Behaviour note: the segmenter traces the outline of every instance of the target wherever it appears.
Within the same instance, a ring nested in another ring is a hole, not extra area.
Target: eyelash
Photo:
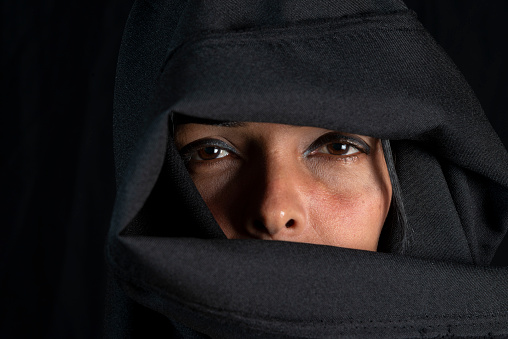
[[[346,159],[355,157],[359,153],[364,153],[368,155],[370,152],[370,147],[362,140],[358,138],[347,136],[337,133],[332,132],[326,134],[322,136],[312,143],[304,154],[306,156],[311,156],[325,154],[330,154],[333,158],[342,159]],[[345,146],[347,151],[346,154],[333,154],[329,152],[316,152],[334,144]],[[356,152],[350,154],[349,147],[355,148]]]
[[[209,161],[221,159],[231,154],[237,154],[237,151],[233,147],[222,141],[217,139],[200,139],[189,144],[185,146],[179,151],[181,156],[185,163],[187,163],[194,160],[194,161],[209,162]],[[228,153],[217,158],[207,159],[193,159],[196,155],[199,156],[198,152],[207,148],[212,148],[217,149],[221,152],[224,151]]]
[[[332,132],[322,136],[312,143],[304,153],[305,157],[320,155],[330,156],[337,159],[347,159],[357,157],[359,153],[364,153],[368,155],[370,152],[370,148],[363,140],[348,136]],[[200,139],[185,146],[179,151],[183,160],[186,164],[192,161],[205,162],[209,162],[222,159],[231,155],[236,156],[238,153],[233,147],[222,141],[217,139]],[[346,147],[346,154],[331,154],[327,148],[327,152],[317,152],[320,150],[333,144],[338,144]],[[221,152],[225,152],[225,154],[209,159],[203,159],[198,152],[203,151],[208,148],[212,148]],[[350,148],[352,148],[357,151],[351,153]]]

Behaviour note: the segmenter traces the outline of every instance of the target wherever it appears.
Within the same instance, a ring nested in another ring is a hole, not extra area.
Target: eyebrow
[[[192,123],[206,125],[210,125],[224,127],[243,127],[247,125],[247,122],[229,121],[225,121],[217,120],[202,118],[195,117],[179,114],[175,114],[173,118],[173,122],[177,125],[181,125],[189,123]]]
[[[243,127],[247,125],[248,124],[244,122],[230,121],[223,121],[225,122],[211,123],[211,125],[215,125],[223,127]]]

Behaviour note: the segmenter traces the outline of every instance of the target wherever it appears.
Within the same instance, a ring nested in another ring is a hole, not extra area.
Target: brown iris
[[[350,145],[341,143],[331,143],[327,145],[326,144],[326,148],[329,153],[335,155],[343,155],[347,154],[350,150]]]
[[[198,150],[197,149],[197,153],[198,157],[204,160],[212,160],[218,158],[221,153],[221,149],[217,147],[211,146],[207,147],[205,147]]]

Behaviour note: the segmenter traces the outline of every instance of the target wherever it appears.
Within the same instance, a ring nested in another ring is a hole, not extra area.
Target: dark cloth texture
[[[508,155],[486,119],[475,96],[458,70],[400,1],[362,1],[324,2],[292,1],[283,5],[272,2],[136,2],[131,13],[120,54],[115,99],[115,150],[118,191],[107,248],[117,299],[112,299],[108,331],[119,338],[147,327],[142,320],[154,312],[165,315],[153,326],[184,335],[186,330],[213,337],[412,337],[508,335],[508,272],[502,268],[487,268],[508,226]],[[227,240],[197,192],[169,135],[172,113],[219,120],[254,121],[319,126],[391,140],[408,220],[409,242],[405,255],[393,253],[371,253],[325,246],[276,242]]]
[[[127,304],[163,314],[169,319],[159,325],[178,332],[177,324],[211,337],[333,337],[337,336],[386,337],[508,335],[507,270],[487,268],[508,226],[508,155],[488,123],[474,95],[460,73],[402,3],[396,1],[374,2],[369,1],[312,3],[296,1],[289,3],[224,1],[220,3],[193,2],[136,3],[131,14],[119,60],[115,108],[115,145],[118,190],[107,251],[113,274],[126,293],[122,300]],[[325,246],[276,242],[226,240],[192,183],[173,144],[168,130],[173,113],[218,120],[253,121],[319,126],[392,140],[411,239],[405,254],[368,253]],[[110,330],[126,336],[127,315],[111,319]]]
[[[0,242],[0,338],[101,338],[102,300],[104,296],[103,240],[111,213],[114,195],[111,126],[111,114],[114,72],[120,36],[132,1],[91,1],[84,3],[57,1],[41,2],[23,0],[1,3],[2,62],[0,103],[3,149],[1,172],[3,231]],[[503,47],[506,37],[506,4],[499,2],[445,1],[408,1],[409,7],[415,9],[424,25],[447,51],[471,84],[496,131],[507,145],[506,102],[506,53]],[[138,51],[125,66],[133,77],[122,84],[130,88],[131,101],[124,97],[122,103],[142,107],[151,95],[158,67],[162,68],[164,50],[168,49],[173,22],[181,20],[176,12],[164,12],[164,5],[157,1],[147,1],[136,5],[138,16],[133,12],[128,28],[137,38],[123,41]],[[203,337],[180,323],[140,305],[154,305],[142,300],[138,303],[125,294],[118,281],[110,280],[112,287],[108,296],[116,307],[108,315],[115,320],[109,323],[127,337]],[[460,269],[450,269],[462,278],[451,286],[463,292],[468,292],[466,278],[470,276],[473,293],[466,300],[486,305],[487,312],[496,309],[492,296],[503,298],[501,285],[493,281],[503,277],[496,269],[486,269],[485,278],[492,277],[492,283]],[[154,236],[174,236],[177,228],[188,237],[204,235],[166,216],[167,224],[141,222],[142,214],[137,214],[140,232],[144,226]],[[415,330],[401,337],[435,337],[435,333],[444,329],[432,325],[420,326],[415,320]],[[286,10],[267,10],[260,5],[258,10],[268,17],[262,22],[277,23],[277,16]],[[434,159],[433,152],[429,146],[431,157],[416,156],[408,151],[405,157],[418,169],[419,159]],[[149,195],[155,204],[143,204],[155,222],[155,213],[165,210],[156,208],[155,195],[165,191]],[[125,129],[126,148],[135,146],[139,137]],[[432,174],[420,169],[423,182],[437,189],[443,187],[432,183]],[[439,232],[433,232],[431,239],[438,242],[442,252],[446,245]],[[447,252],[468,252],[459,244],[449,243]],[[433,212],[432,224],[438,222],[440,215],[449,215],[446,208]],[[428,193],[423,201],[426,207],[435,207]],[[421,276],[427,289],[433,274]],[[503,253],[498,251],[497,264],[506,264]],[[412,193],[420,190],[412,178],[409,187]],[[214,246],[205,246],[203,253],[214,255]],[[414,246],[425,247],[423,243],[413,242],[412,252],[423,252]],[[404,276],[401,285],[416,294],[417,288],[409,288]],[[453,275],[445,273],[440,281],[446,284]],[[199,263],[187,258],[189,267],[199,268]],[[121,119],[128,119],[129,108],[120,112]],[[482,317],[471,311],[469,316],[483,322]],[[415,261],[414,265],[424,267],[429,261]],[[450,310],[465,306],[456,300]],[[464,212],[470,204],[463,202],[458,204]],[[146,110],[135,111],[131,114],[142,116]],[[449,327],[451,333],[464,322]],[[118,156],[126,165],[130,158]],[[300,296],[308,298],[309,291],[303,291]],[[396,291],[392,285],[382,291]],[[435,293],[446,297],[443,289]],[[493,208],[491,217],[499,217]],[[218,258],[226,258],[227,249]],[[388,272],[396,279],[398,272]],[[361,284],[360,274],[354,279]],[[247,302],[249,293],[241,298]],[[160,177],[159,184],[168,179]],[[193,283],[202,286],[197,278]],[[446,205],[453,210],[456,205]],[[199,247],[195,252],[200,257]]]

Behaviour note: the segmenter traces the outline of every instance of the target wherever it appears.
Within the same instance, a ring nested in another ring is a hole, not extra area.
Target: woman
[[[118,190],[107,252],[113,274],[108,324],[111,337],[144,336],[150,329],[166,337],[331,337],[508,336],[508,275],[506,270],[487,267],[508,226],[508,156],[485,118],[477,100],[455,67],[400,1],[285,2],[192,2],[136,2],[127,27],[119,62],[116,96],[115,138]],[[349,157],[348,163],[327,162],[335,151]],[[298,234],[298,225],[313,225],[313,233]],[[290,241],[230,240],[226,238],[258,238]],[[287,211],[284,197],[290,196],[293,206]]]
[[[227,238],[255,238],[312,243],[375,251],[391,202],[392,188],[380,140],[370,137],[338,132],[320,128],[264,123],[230,123],[208,122],[186,118],[187,123],[177,124],[174,139],[194,183]]]

